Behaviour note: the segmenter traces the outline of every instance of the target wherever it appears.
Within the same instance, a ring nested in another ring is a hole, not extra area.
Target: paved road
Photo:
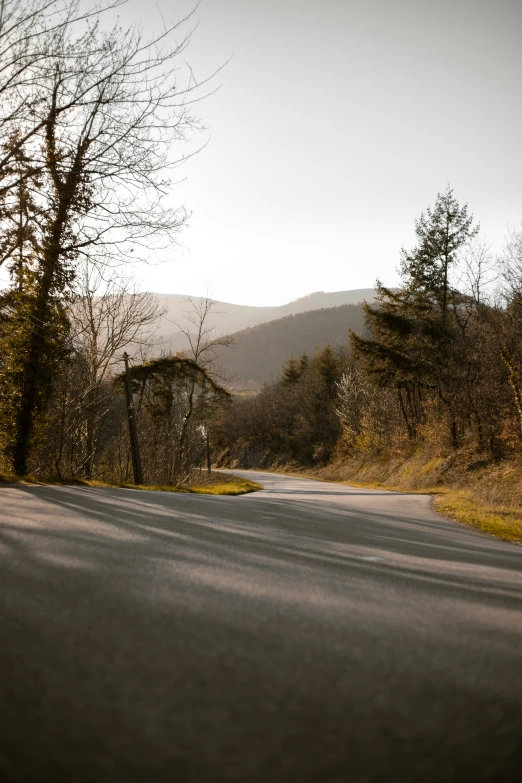
[[[5,487],[0,490],[1,643],[0,648],[0,695],[2,711],[0,779],[7,781],[94,783],[241,781],[245,783],[399,781],[515,781],[522,761],[522,548],[492,539],[434,515],[427,497],[357,489],[255,472],[266,491],[236,498],[70,487]]]

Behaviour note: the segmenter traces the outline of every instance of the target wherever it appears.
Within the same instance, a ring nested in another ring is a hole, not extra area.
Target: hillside
[[[220,333],[227,334],[235,333],[264,323],[305,312],[345,305],[358,305],[364,300],[373,301],[375,296],[375,290],[371,288],[332,292],[316,292],[281,306],[267,307],[257,307],[233,304],[225,302],[216,302],[210,321]],[[171,350],[178,351],[186,347],[185,339],[179,332],[175,325],[183,323],[183,314],[190,309],[186,296],[157,294],[160,301],[167,311],[160,323],[158,335],[167,341]],[[192,297],[196,303],[202,300],[198,297]]]
[[[236,341],[235,345],[224,350],[222,354],[223,363],[234,377],[233,388],[252,388],[276,378],[280,373],[282,365],[290,355],[299,356],[305,351],[311,355],[316,348],[329,343],[346,345],[349,329],[362,334],[364,326],[361,304],[349,304],[299,313],[265,323],[237,332],[232,335]]]

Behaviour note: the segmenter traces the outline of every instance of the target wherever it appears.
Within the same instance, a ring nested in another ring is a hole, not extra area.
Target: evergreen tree
[[[296,384],[301,376],[301,372],[298,363],[292,355],[287,360],[283,366],[282,373],[282,382],[285,384]]]
[[[339,377],[339,361],[335,354],[331,345],[328,344],[318,352],[316,359],[317,367],[323,383],[326,396],[331,397],[335,396],[336,392],[336,383]]]
[[[308,370],[309,364],[309,358],[307,353],[303,352],[299,359],[298,366],[298,370],[299,368],[300,375],[302,375]]]
[[[371,337],[364,338],[350,332],[350,340],[355,356],[359,357],[377,385],[396,388],[401,409],[409,435],[414,439],[418,434],[418,426],[424,418],[423,389],[434,389],[449,412],[452,441],[455,446],[458,440],[457,425],[454,401],[455,379],[458,366],[454,354],[459,341],[455,339],[458,312],[465,298],[450,285],[450,271],[463,248],[478,232],[465,205],[461,207],[449,187],[444,193],[438,195],[434,207],[427,210],[414,225],[419,244],[410,252],[402,251],[401,273],[403,286],[397,293],[377,283],[377,307],[364,304],[365,322]]]
[[[473,216],[468,215],[467,205],[460,206],[453,194],[453,190],[448,186],[445,192],[437,196],[434,207],[429,207],[415,222],[415,232],[419,244],[410,252],[402,250],[401,273],[406,289],[425,297],[440,310],[442,321],[446,321],[450,289],[449,273],[451,268],[458,259],[459,251],[479,232],[479,226],[473,226]]]

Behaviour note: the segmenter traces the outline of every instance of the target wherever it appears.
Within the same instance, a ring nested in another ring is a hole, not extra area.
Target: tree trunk
[[[54,266],[48,265],[41,282],[37,297],[35,311],[35,323],[42,325],[32,327],[31,335],[23,372],[21,400],[16,421],[15,441],[13,448],[13,469],[16,475],[26,475],[27,467],[30,443],[33,431],[38,398],[38,381],[42,374],[42,360],[46,345],[45,325],[48,309],[49,297],[53,280]]]
[[[398,395],[400,406],[401,412],[403,416],[406,426],[409,438],[412,439],[414,438],[414,432],[405,407],[402,395],[402,390],[399,386],[398,390]]]
[[[22,476],[27,474],[27,465],[30,441],[33,429],[37,395],[36,386],[39,370],[39,359],[43,340],[33,332],[31,339],[28,353],[25,364],[23,378],[23,389],[18,414],[16,420],[16,431],[13,452],[13,468],[16,475]]]

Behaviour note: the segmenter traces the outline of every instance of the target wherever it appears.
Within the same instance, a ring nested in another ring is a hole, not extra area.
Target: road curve
[[[429,497],[358,489],[271,474],[247,473],[266,486],[263,492],[233,498],[66,486],[12,486],[0,488],[0,699],[2,710],[0,774],[1,780],[97,783],[241,781],[247,783],[478,781],[515,781],[522,761],[522,548],[462,527],[433,513]]]

